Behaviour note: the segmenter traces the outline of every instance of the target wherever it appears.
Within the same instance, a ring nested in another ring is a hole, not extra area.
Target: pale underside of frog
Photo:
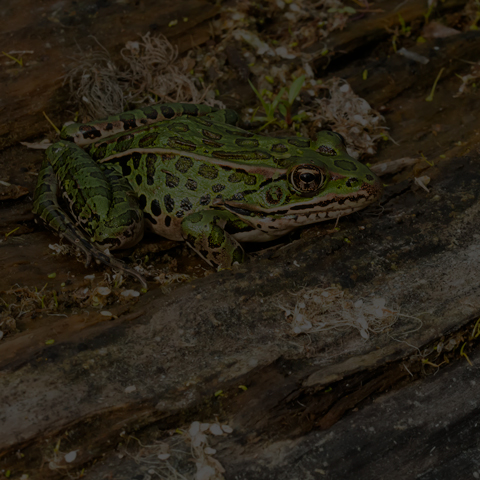
[[[65,127],[58,142],[49,147],[40,171],[34,198],[34,212],[61,237],[66,238],[86,254],[88,263],[92,257],[137,278],[146,285],[141,275],[110,255],[111,250],[131,247],[141,240],[145,227],[168,239],[183,240],[213,267],[224,268],[244,261],[244,252],[239,242],[263,242],[272,240],[302,226],[340,217],[362,209],[378,199],[382,193],[382,182],[365,166],[348,155],[343,137],[333,132],[320,130],[315,141],[300,137],[278,138],[257,135],[236,127],[237,115],[233,110],[216,110],[203,105],[165,104],[128,112],[99,121]]]

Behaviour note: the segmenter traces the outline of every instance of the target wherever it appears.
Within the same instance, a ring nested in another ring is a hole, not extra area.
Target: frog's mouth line
[[[365,183],[360,190],[354,194],[347,194],[343,195],[333,194],[330,198],[316,199],[299,204],[272,208],[263,208],[257,205],[251,205],[241,202],[218,199],[214,200],[214,205],[222,206],[233,213],[242,217],[271,218],[281,217],[293,219],[296,217],[312,218],[313,223],[315,217],[322,218],[334,218],[363,209],[367,205],[374,202],[381,196],[382,190],[379,186],[373,186]]]

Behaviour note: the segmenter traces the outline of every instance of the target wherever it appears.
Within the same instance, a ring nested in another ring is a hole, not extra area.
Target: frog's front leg
[[[222,269],[231,267],[235,263],[243,263],[244,259],[244,252],[238,241],[234,239],[228,230],[234,230],[238,229],[238,222],[243,222],[229,212],[217,210],[204,210],[192,214],[184,218],[182,222],[182,233],[183,237],[190,247],[212,266]]]
[[[134,270],[128,268],[120,261],[104,253],[104,250],[122,248],[136,244],[143,235],[143,213],[139,207],[137,197],[128,183],[113,167],[100,166],[82,149],[70,142],[58,142],[46,150],[46,159],[42,165],[34,197],[34,213],[40,216],[45,223],[62,237],[66,238],[86,254],[88,264],[92,256],[106,265],[120,270],[139,279],[145,287],[146,281]],[[60,205],[58,199],[63,196],[66,211]]]

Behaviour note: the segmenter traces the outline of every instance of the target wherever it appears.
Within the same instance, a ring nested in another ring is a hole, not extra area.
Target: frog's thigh
[[[124,248],[133,245],[139,241],[143,234],[143,213],[139,207],[136,195],[124,177],[112,167],[98,165],[88,154],[75,144],[68,142],[59,142],[47,150],[47,159],[55,173],[59,187],[77,227],[83,231],[90,242],[96,244],[102,249]]]
[[[211,265],[215,267],[226,268],[232,266],[235,262],[242,263],[244,259],[244,253],[242,248],[238,242],[228,233],[224,229],[228,221],[235,221],[239,219],[228,212],[209,210],[204,210],[187,216],[182,222],[182,234],[189,246]]]
[[[114,168],[106,166],[103,172],[110,186],[112,195],[108,210],[109,211],[104,213],[104,218],[99,220],[96,226],[95,241],[100,242],[110,241],[110,239],[115,239],[110,248],[127,248],[135,245],[140,241],[143,236],[144,230],[143,212],[140,207],[137,195],[123,175]]]

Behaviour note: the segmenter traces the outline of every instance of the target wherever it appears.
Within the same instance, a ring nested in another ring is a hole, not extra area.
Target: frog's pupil
[[[316,179],[315,178],[314,174],[310,173],[302,173],[300,176],[300,178],[303,182],[308,183],[312,182]]]

